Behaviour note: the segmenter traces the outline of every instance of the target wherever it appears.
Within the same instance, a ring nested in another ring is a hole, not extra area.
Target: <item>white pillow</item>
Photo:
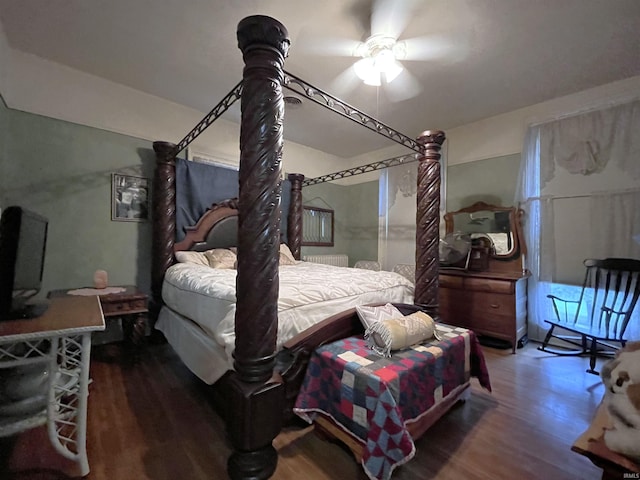
[[[435,323],[433,319],[426,313],[419,311],[403,317],[390,319],[374,323],[366,330],[365,335],[369,347],[377,353],[386,357],[391,357],[391,350],[401,350],[422,342],[435,336],[437,338]]]
[[[208,250],[204,252],[205,255],[208,260],[208,265],[213,268],[228,269],[235,269],[236,267],[237,255],[232,251],[228,249],[224,249],[216,249]]]
[[[200,265],[209,266],[209,262],[204,252],[188,251],[178,251],[174,254],[177,261],[181,263],[191,263]]]
[[[404,316],[397,308],[390,303],[388,303],[382,306],[356,306],[356,310],[359,318],[366,331],[373,323],[394,318],[400,318]]]
[[[281,243],[280,245],[279,266],[288,265],[295,265],[298,263],[288,247],[285,243]]]

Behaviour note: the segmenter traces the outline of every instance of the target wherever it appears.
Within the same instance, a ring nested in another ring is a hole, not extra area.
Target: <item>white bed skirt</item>
[[[170,344],[187,367],[198,377],[207,384],[213,384],[229,370],[233,368],[228,361],[224,347],[220,346],[214,339],[210,337],[194,322],[180,315],[167,307],[163,307],[160,312],[158,320],[155,327],[163,333]]]

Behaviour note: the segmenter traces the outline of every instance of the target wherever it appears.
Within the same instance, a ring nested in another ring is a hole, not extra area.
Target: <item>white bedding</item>
[[[330,316],[357,305],[380,302],[413,303],[413,284],[401,275],[391,272],[329,266],[307,262],[300,262],[296,265],[279,267],[278,329],[277,348],[294,336]],[[164,303],[174,311],[198,324],[203,331],[225,349],[227,356],[231,362],[235,341],[234,331],[236,270],[228,269],[215,269],[205,266],[187,263],[179,263],[170,267],[166,273],[162,291]]]

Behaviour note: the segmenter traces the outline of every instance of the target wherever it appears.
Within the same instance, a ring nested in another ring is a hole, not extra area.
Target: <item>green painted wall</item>
[[[4,132],[1,163],[2,173],[2,206],[17,204],[41,214],[49,219],[49,233],[43,283],[43,293],[51,289],[72,288],[91,285],[94,271],[98,269],[108,270],[110,285],[135,284],[148,293],[150,288],[151,222],[111,222],[111,173],[115,172],[151,178],[155,162],[150,142],[126,136],[0,107],[0,126]]]
[[[334,247],[318,247],[302,246],[302,255],[335,254],[347,254],[349,258],[349,263],[352,267],[357,260],[378,260],[378,239],[377,235],[378,225],[378,181],[346,186],[327,183],[303,187],[303,205],[334,209]]]

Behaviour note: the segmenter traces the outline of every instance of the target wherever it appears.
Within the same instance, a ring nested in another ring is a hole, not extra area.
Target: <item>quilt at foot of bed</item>
[[[410,460],[415,453],[410,424],[419,422],[426,413],[447,399],[452,405],[467,387],[471,376],[477,377],[483,387],[490,391],[489,375],[474,332],[462,328],[451,327],[443,340],[424,343],[395,353],[389,358],[380,357],[369,349],[362,337],[352,337],[334,342],[316,349],[311,358],[303,385],[296,401],[294,412],[311,423],[319,413],[331,420],[362,443],[362,463],[365,471],[371,479],[388,480],[396,467]],[[424,429],[417,433],[422,433],[430,424],[425,421]]]

